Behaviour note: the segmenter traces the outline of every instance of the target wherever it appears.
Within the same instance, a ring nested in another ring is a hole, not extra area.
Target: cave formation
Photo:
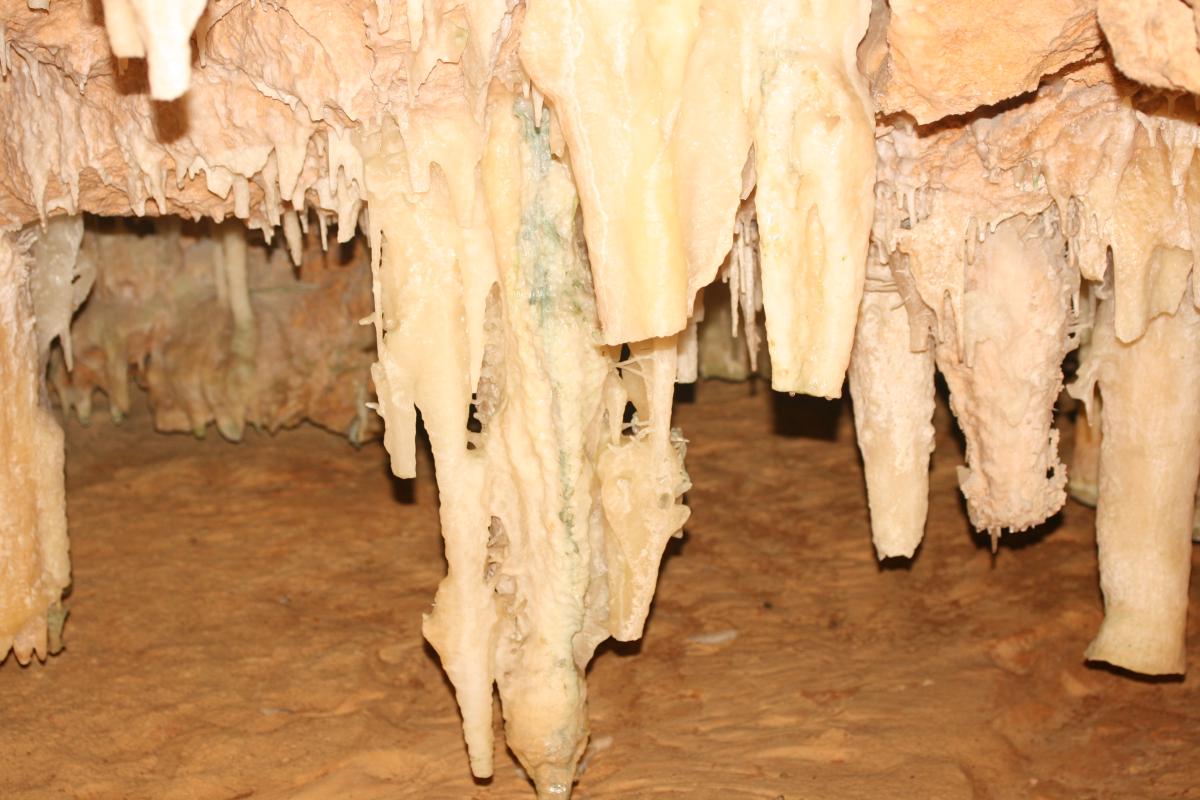
[[[13,653],[0,682],[21,680],[11,662],[45,661],[71,638],[63,592],[70,586],[63,428],[104,412],[118,423],[147,404],[154,429],[237,441],[310,422],[360,445],[382,438],[395,477],[414,478],[426,443],[434,466],[446,571],[421,623],[461,712],[462,768],[482,780],[496,772],[496,696],[506,743],[542,798],[569,797],[589,745],[587,670],[599,645],[642,637],[665,551],[688,523],[687,431],[672,423],[676,387],[706,378],[768,382],[777,393],[851,399],[876,556],[919,560],[930,504],[933,455],[941,385],[966,447],[955,474],[969,522],[992,549],[1057,517],[1070,495],[1093,506],[1104,617],[1082,658],[1148,677],[1183,675],[1200,441],[1200,297],[1191,281],[1200,243],[1200,9],[1183,0],[1000,0],[982,14],[976,2],[890,0],[354,0],[4,0],[0,5],[0,364],[6,392],[0,427],[8,457],[0,478],[0,654]],[[1060,453],[1060,430],[1073,417],[1073,453]]]

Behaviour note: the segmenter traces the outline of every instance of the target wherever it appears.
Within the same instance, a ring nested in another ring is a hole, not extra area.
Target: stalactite
[[[879,558],[911,557],[923,538],[928,506],[930,456],[934,448],[934,353],[928,341],[923,351],[913,352],[908,315],[886,265],[875,264],[868,268],[868,284],[863,296],[849,374],[858,445],[863,457],[874,544]]]
[[[57,620],[61,625],[61,614],[56,612],[63,591],[70,582],[64,494],[63,442],[61,429],[45,404],[30,275],[33,260],[27,251],[32,244],[31,236],[0,235],[0,385],[5,386],[5,402],[0,403],[0,441],[4,441],[5,457],[0,476],[0,660],[12,649],[18,661],[26,665],[34,654],[44,660],[57,633],[48,636],[48,624]]]
[[[537,785],[539,797],[567,797],[587,738],[585,669],[593,647],[579,643],[598,597],[587,597],[595,567],[605,562],[604,553],[591,554],[604,540],[591,530],[597,523],[597,451],[604,446],[604,384],[615,369],[608,349],[601,346],[588,266],[576,244],[575,213],[577,202],[567,169],[550,155],[548,114],[536,129],[531,104],[499,94],[492,104],[492,128],[484,169],[499,266],[494,312],[498,320],[479,393],[490,398],[482,418],[481,446],[488,464],[487,495],[492,524],[491,550],[498,611],[495,645],[496,678],[504,710],[507,741]]]
[[[73,354],[70,333],[71,316],[88,295],[95,277],[95,266],[91,259],[78,259],[83,233],[83,218],[59,216],[48,221],[45,228],[37,234],[32,249],[34,263],[31,276],[31,285],[37,322],[39,358],[44,362],[48,359],[51,342],[57,340],[61,343],[67,369],[73,368]]]
[[[437,171],[423,194],[407,189],[407,143],[395,132],[363,143],[374,240],[380,362],[375,374],[390,438],[413,402],[420,408],[436,461],[448,570],[423,628],[456,689],[473,772],[485,777],[492,772],[492,683],[500,690],[508,743],[546,798],[568,796],[587,737],[584,670],[597,644],[612,634],[624,640],[640,636],[665,542],[682,527],[687,512],[677,501],[687,487],[680,440],[670,427],[670,405],[676,374],[676,341],[670,338],[632,345],[630,362],[618,365],[619,349],[603,346],[590,273],[576,226],[577,198],[569,169],[551,154],[552,119],[548,113],[535,125],[533,105],[494,83],[489,104],[489,130],[475,199],[486,204],[486,220],[475,209],[466,228],[456,221],[454,201]],[[492,247],[454,257],[469,224],[489,225]],[[388,439],[395,469],[411,468],[411,428],[404,440]],[[487,291],[479,317],[470,316],[471,294]],[[629,431],[621,423],[627,401],[639,410]],[[466,422],[473,401],[481,430],[470,434]],[[479,363],[473,361],[471,338],[479,335]],[[441,285],[432,297],[423,285],[432,279]]]
[[[691,307],[688,291],[689,269],[685,239],[690,231],[680,216],[689,200],[676,191],[704,190],[714,202],[726,205],[725,224],[731,224],[740,185],[689,185],[675,158],[676,128],[691,119],[684,107],[689,58],[700,35],[700,0],[610,3],[605,0],[537,0],[528,4],[521,39],[521,61],[536,87],[551,101],[562,123],[582,206],[601,319],[608,344],[674,334],[685,326]],[[715,159],[735,161],[738,176],[749,140],[743,135],[742,153],[714,151]],[[723,127],[724,119],[708,118],[695,122]],[[723,253],[710,268],[715,272]]]
[[[757,178],[755,199],[768,344],[772,363],[772,386],[777,390],[831,397],[840,396],[852,345],[863,281],[871,223],[875,161],[873,116],[865,85],[856,65],[856,48],[867,28],[870,2],[821,2],[806,6],[769,0],[762,5],[759,36],[762,84],[761,110],[756,121],[754,142]]]
[[[1183,296],[1176,310],[1151,319],[1144,334],[1131,343],[1122,342],[1115,332],[1113,298],[1100,301],[1089,357],[1075,391],[1086,398],[1096,384],[1100,393],[1101,440],[1097,535],[1106,618],[1085,657],[1146,674],[1181,674],[1185,669],[1184,641],[1188,599],[1194,500],[1200,468],[1200,411],[1195,398],[1200,395],[1200,319],[1189,292]]]
[[[206,0],[103,0],[105,20],[114,54],[119,57],[147,57],[149,64],[149,79],[152,96],[158,100],[174,100],[186,91],[190,83],[191,57],[190,41],[193,28],[206,7]]]
[[[492,587],[486,584],[489,516],[482,502],[486,464],[483,452],[469,445],[468,413],[482,366],[486,298],[497,276],[481,187],[468,184],[470,199],[451,196],[454,185],[440,167],[430,171],[425,192],[414,191],[421,178],[410,171],[410,146],[395,126],[386,126],[374,137],[361,143],[370,215],[378,363],[371,370],[394,474],[414,476],[416,411],[419,407],[441,481],[439,494],[441,523],[448,569],[423,627],[456,691],[473,774],[484,778],[492,773],[492,686],[495,679],[493,649],[496,612]],[[456,217],[456,205],[463,205],[464,219]]]
[[[1066,471],[1057,453],[1058,432],[1052,428],[1053,407],[1062,385],[1061,362],[1074,343],[1069,336],[1073,314],[1071,302],[1078,282],[1064,261],[1065,245],[1052,222],[1017,215],[1003,222],[980,245],[966,267],[961,340],[950,334],[937,348],[937,363],[951,391],[951,406],[967,438],[967,466],[960,469],[959,479],[973,525],[996,538],[1004,526],[1018,531],[1039,524],[1060,508],[1065,499]]]
[[[855,64],[855,48],[866,29],[870,2],[824,3],[811,8],[770,0],[744,5],[686,0],[669,4],[541,0],[529,5],[521,37],[522,64],[559,113],[580,194],[606,342],[615,343],[677,333],[685,327],[696,291],[711,281],[732,244],[732,223],[743,196],[746,156],[753,144],[757,178],[756,205],[773,386],[780,390],[839,396],[849,357],[862,282],[874,165],[871,113],[866,88]],[[824,168],[830,158],[839,164],[837,171]]]

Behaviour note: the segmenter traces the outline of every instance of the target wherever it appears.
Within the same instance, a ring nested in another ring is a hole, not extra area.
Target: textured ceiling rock
[[[886,38],[890,53],[876,78],[875,97],[879,110],[887,114],[904,111],[923,124],[1005,100],[1037,88],[1043,78],[1092,55],[1102,43],[1093,0],[1016,0],[989,4],[985,13],[977,0],[941,0],[935,3],[918,0],[892,0]]]
[[[151,99],[145,61],[117,59],[110,53],[99,4],[56,0],[47,11],[31,11],[22,0],[0,0],[0,129],[4,169],[0,171],[0,228],[10,228],[60,210],[110,215],[175,213],[196,218],[236,216],[261,229],[278,225],[285,205],[315,207],[323,220],[336,214],[345,238],[352,234],[361,204],[360,168],[348,130],[363,120],[378,120],[392,104],[407,105],[412,97],[404,79],[408,26],[394,19],[387,35],[376,30],[377,6],[369,2],[211,3],[198,25],[190,91],[169,103]],[[438,69],[436,57],[421,95],[437,96],[458,70]]]
[[[1200,92],[1200,36],[1200,8],[1193,8],[1181,0],[1100,0],[1099,17],[1117,65],[1124,74],[1139,82],[1179,92]]]

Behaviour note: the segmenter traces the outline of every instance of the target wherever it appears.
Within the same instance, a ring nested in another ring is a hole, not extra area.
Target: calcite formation
[[[143,386],[159,429],[241,438],[247,425],[273,432],[308,419],[357,441],[382,433],[396,475],[414,475],[419,419],[435,456],[447,572],[423,625],[457,696],[471,771],[482,778],[494,771],[493,696],[499,692],[507,742],[545,798],[569,796],[588,737],[585,669],[600,641],[641,636],[665,545],[687,521],[684,435],[670,424],[675,383],[768,374],[775,390],[839,398],[848,375],[878,556],[913,557],[924,534],[937,370],[967,443],[959,478],[971,522],[993,538],[1043,524],[1072,493],[1095,504],[1105,621],[1086,657],[1148,674],[1182,673],[1192,519],[1200,461],[1198,329],[1193,273],[1200,237],[1200,61],[1196,9],[1180,0],[999,0],[985,13],[963,0],[406,0],[187,0],[0,0],[0,365],[7,393],[0,428],[10,455],[0,481],[0,650],[24,662],[57,648],[68,569],[60,433],[49,403],[88,421],[98,394],[118,420]],[[1072,393],[1085,404],[1072,475],[1064,464],[1054,423],[1067,356],[1080,347]]]
[[[271,432],[308,420],[359,442],[378,434],[378,418],[363,405],[373,395],[369,375],[374,339],[366,328],[354,323],[371,313],[369,261],[364,247],[321,249],[314,236],[297,235],[291,256],[279,240],[270,248],[238,221],[190,224],[170,216],[129,225],[120,219],[107,221],[57,217],[78,222],[83,233],[77,264],[102,265],[85,306],[77,313],[68,338],[51,355],[48,384],[60,408],[89,423],[97,393],[104,396],[110,415],[118,421],[131,411],[134,385],[145,387],[157,429],[166,432],[190,432],[203,436],[211,423],[229,441],[240,440],[247,425]]]

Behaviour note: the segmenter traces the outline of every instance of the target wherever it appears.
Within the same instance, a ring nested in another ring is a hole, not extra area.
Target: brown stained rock
[[[1011,0],[982,7],[977,0],[943,0],[939,2],[893,0],[886,36],[889,53],[875,79],[874,93],[878,110],[886,114],[905,112],[922,124],[994,104],[1036,89],[1043,78],[1091,56],[1102,43],[1093,0]]]
[[[1125,75],[1142,83],[1176,92],[1200,92],[1200,13],[1181,0],[1100,0],[1098,12],[1100,22],[1116,63]]]

